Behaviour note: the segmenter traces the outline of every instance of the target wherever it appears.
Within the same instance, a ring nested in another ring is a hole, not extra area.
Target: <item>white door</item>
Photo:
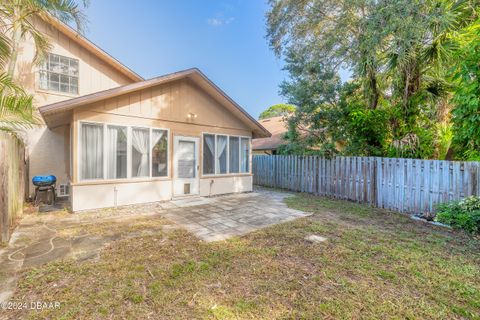
[[[199,195],[199,138],[179,136],[174,136],[174,171],[173,188],[174,196],[180,196]]]

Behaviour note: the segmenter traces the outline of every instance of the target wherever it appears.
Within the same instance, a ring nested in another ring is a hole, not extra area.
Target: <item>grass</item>
[[[297,195],[286,200],[290,207],[315,213],[309,217],[278,225],[223,242],[203,243],[185,231],[177,230],[116,241],[104,249],[99,260],[82,262],[62,261],[29,270],[23,274],[14,298],[18,301],[60,301],[61,308],[39,311],[23,310],[8,314],[13,318],[23,317],[36,319],[51,318],[67,319],[88,318],[163,318],[185,319],[200,318],[225,319],[351,318],[376,319],[393,318],[406,319],[480,319],[480,243],[464,234],[414,221],[405,216],[356,204],[303,195]],[[309,234],[316,234],[329,238],[325,243],[313,244],[302,240]]]

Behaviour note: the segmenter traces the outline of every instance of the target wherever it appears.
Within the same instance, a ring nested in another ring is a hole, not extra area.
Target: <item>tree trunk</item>
[[[18,54],[19,44],[21,40],[21,30],[19,26],[15,23],[13,24],[12,47],[10,58],[8,69],[8,75],[13,79],[15,74],[15,70],[18,57]]]
[[[378,89],[376,76],[374,72],[373,71],[369,71],[370,75],[369,77],[371,90],[372,91],[371,96],[372,94],[370,108],[372,109],[376,109],[377,105],[378,105],[379,95]]]

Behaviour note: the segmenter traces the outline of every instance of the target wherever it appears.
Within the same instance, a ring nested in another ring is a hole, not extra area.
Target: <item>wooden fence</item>
[[[350,200],[396,211],[428,215],[435,213],[435,204],[460,199],[470,195],[480,195],[480,171],[478,162],[466,162],[373,157],[338,157],[331,159],[314,156],[280,156],[254,155],[253,163],[254,184]]]
[[[8,241],[12,229],[16,221],[23,213],[23,206],[25,195],[26,176],[25,149],[23,143],[12,135],[0,131],[0,242],[4,242]]]

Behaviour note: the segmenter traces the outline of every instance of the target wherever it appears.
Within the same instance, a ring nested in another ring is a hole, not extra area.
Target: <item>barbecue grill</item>
[[[46,193],[48,196],[48,192],[52,192],[52,200],[51,205],[55,205],[56,195],[56,177],[53,175],[46,175],[44,176],[35,176],[32,178],[32,182],[35,187],[35,191],[34,200],[35,205],[38,205],[39,201],[38,199],[39,195],[39,193]]]

